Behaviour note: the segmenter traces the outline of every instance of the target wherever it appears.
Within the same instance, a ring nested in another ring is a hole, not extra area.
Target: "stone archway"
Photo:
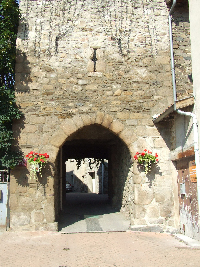
[[[80,157],[95,157],[98,153],[98,157],[103,157],[109,159],[109,195],[113,205],[119,209],[123,209],[125,213],[130,214],[132,209],[133,192],[132,187],[130,170],[132,165],[132,158],[133,150],[131,151],[132,145],[136,139],[135,134],[124,126],[121,122],[114,119],[110,116],[99,111],[97,114],[92,116],[88,115],[78,115],[70,119],[67,119],[61,123],[60,128],[52,136],[50,143],[55,147],[59,149],[59,156],[56,164],[57,174],[55,178],[54,190],[55,200],[55,209],[56,219],[63,201],[61,200],[65,198],[65,192],[61,195],[61,188],[64,188],[65,179],[63,175],[64,171],[59,171],[60,166],[64,167],[63,159],[79,157],[79,146],[88,153],[82,153]]]
[[[57,155],[58,150],[69,136],[78,130],[86,126],[93,124],[97,124],[102,126],[106,128],[112,132],[117,136],[126,144],[129,149],[132,157],[135,151],[134,147],[132,146],[133,144],[137,139],[137,137],[134,132],[129,129],[123,123],[118,120],[114,119],[111,115],[106,114],[102,112],[97,112],[96,114],[88,115],[77,115],[72,118],[68,119],[65,119],[61,124],[58,130],[56,130],[53,134],[50,140],[50,144],[54,147],[54,150]]]

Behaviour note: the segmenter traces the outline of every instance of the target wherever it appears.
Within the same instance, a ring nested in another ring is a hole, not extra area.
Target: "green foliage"
[[[157,152],[155,155],[156,156],[152,155],[152,152],[146,149],[143,150],[145,151],[141,153],[137,152],[134,157],[135,161],[136,159],[140,165],[143,166],[146,174],[151,171],[152,164],[154,164],[158,162],[158,156]]]
[[[12,123],[14,119],[20,119],[21,114],[15,103],[14,85],[15,69],[16,45],[16,40],[19,20],[20,14],[18,4],[15,0],[0,0],[0,167],[13,167],[18,163],[21,158],[20,152],[14,152],[12,147],[13,135],[12,127]]]
[[[100,164],[104,164],[105,167],[105,164],[104,159],[92,158],[88,158],[89,167],[91,170],[94,164],[97,168],[98,168]],[[78,158],[74,160],[76,160],[76,164],[78,170],[83,162],[84,164],[85,162],[85,158]]]

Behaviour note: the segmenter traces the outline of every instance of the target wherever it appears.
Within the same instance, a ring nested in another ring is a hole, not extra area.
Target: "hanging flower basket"
[[[30,165],[31,171],[35,173],[40,172],[41,167],[39,163],[30,163]]]
[[[41,176],[41,172],[42,168],[46,163],[47,158],[49,158],[49,155],[47,153],[43,154],[37,153],[32,151],[26,155],[28,161],[30,165],[31,176],[32,174],[35,178],[35,176],[38,172]]]
[[[138,165],[139,164],[143,167],[144,167],[145,172],[146,174],[151,171],[152,164],[156,164],[158,161],[158,154],[152,155],[152,152],[146,149],[145,148],[144,152],[141,153],[137,152],[134,157],[134,159],[138,161]]]

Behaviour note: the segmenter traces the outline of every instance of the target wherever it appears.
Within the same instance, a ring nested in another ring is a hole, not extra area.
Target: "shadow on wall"
[[[96,160],[89,158],[85,158],[85,159],[81,161],[81,165],[79,168],[76,163],[75,165],[76,160],[74,159],[70,159],[66,162],[66,166],[67,170],[65,176],[66,174],[66,182],[69,182],[73,187],[73,191],[75,192],[94,193],[98,193],[96,194],[104,193],[102,194],[108,193],[108,161],[107,163],[105,159],[103,163],[99,163],[94,161]],[[89,162],[91,162],[91,166],[90,164]]]
[[[146,174],[147,180],[148,178],[149,187],[152,187],[152,184],[155,179],[155,175],[159,175],[162,176],[162,172],[160,172],[160,168],[157,164],[153,164],[151,168],[151,171],[150,172]]]
[[[13,175],[18,185],[22,186],[23,187],[30,187],[30,184],[37,184],[38,186],[41,185],[45,188],[47,184],[47,178],[49,177],[53,177],[53,172],[52,172],[54,164],[47,162],[43,168],[42,167],[41,173],[31,174],[29,163],[27,163],[27,166],[17,166],[12,170],[11,171],[11,175]]]
[[[15,91],[17,96],[24,93],[29,93],[30,91],[29,83],[33,81],[32,80],[30,76],[31,70],[29,66],[30,62],[27,59],[27,57],[25,53],[18,49],[17,49],[16,53],[16,57],[15,74]],[[38,88],[32,88],[36,90]],[[21,102],[23,102],[22,100]]]
[[[83,181],[82,182],[80,178],[73,174],[73,171],[68,171],[70,172],[66,172],[66,181],[70,183],[71,184],[73,188],[73,192],[79,192],[86,193],[90,193],[90,191],[87,185]]]

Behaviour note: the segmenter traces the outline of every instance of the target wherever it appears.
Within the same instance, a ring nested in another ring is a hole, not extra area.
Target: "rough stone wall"
[[[174,12],[172,16],[172,27],[173,43],[174,53],[175,67],[176,81],[177,95],[177,99],[183,99],[184,97],[193,96],[193,87],[192,72],[191,51],[190,32],[189,11],[189,7],[187,1],[182,3],[178,3]]]
[[[173,204],[174,196],[171,186],[176,178],[172,173],[174,169],[169,157],[169,150],[163,138],[152,122],[152,115],[163,111],[164,107],[168,106],[173,102],[171,80],[168,27],[168,10],[164,0],[145,0],[132,2],[125,0],[121,2],[105,1],[37,1],[21,0],[20,5],[22,12],[22,20],[19,30],[17,42],[16,80],[15,86],[17,102],[25,117],[13,125],[17,144],[26,155],[31,150],[43,153],[47,152],[50,156],[49,161],[49,174],[43,174],[48,192],[41,201],[41,206],[36,209],[34,200],[28,210],[29,223],[38,229],[40,225],[53,223],[55,216],[52,203],[50,211],[45,211],[46,200],[57,205],[59,196],[53,194],[56,187],[59,192],[59,174],[56,163],[57,154],[67,137],[82,127],[96,123],[111,131],[121,139],[127,147],[132,158],[136,151],[142,152],[144,148],[150,149],[160,154],[159,171],[153,174],[152,187],[148,185],[149,181],[143,172],[139,171],[135,162],[130,173],[126,171],[131,159],[124,156],[128,163],[121,163],[121,174],[127,173],[128,180],[124,182],[127,188],[122,194],[123,211],[132,216],[132,222],[136,224],[149,223],[162,223],[166,225],[175,226],[176,211]],[[17,185],[16,175],[17,169],[12,171],[11,188],[16,185],[15,189],[11,190],[11,207],[13,203],[12,197],[18,199],[15,209],[11,208],[11,226],[27,224],[13,222],[19,211],[23,214],[21,202],[26,195],[19,193],[20,185]],[[43,214],[39,223],[31,214],[34,209]],[[26,190],[30,190],[29,174],[24,168],[28,181]],[[38,190],[32,192],[30,198],[34,199]],[[133,198],[138,210],[133,211]],[[51,215],[51,223],[46,218]],[[141,208],[145,216],[141,217]],[[155,219],[162,217],[162,220]],[[130,190],[133,185],[134,189]]]
[[[171,102],[171,85],[169,63],[169,43],[167,17],[168,11],[164,1],[134,1],[131,5],[129,1],[124,0],[122,6],[117,2],[104,1],[100,2],[80,1],[76,2],[56,1],[22,1],[20,6],[24,14],[24,19],[19,29],[18,48],[18,54],[16,68],[16,93],[24,112],[35,113],[40,112],[40,115],[53,114],[60,118],[70,117],[78,113],[93,112],[99,110],[110,112],[120,119],[125,120],[132,120],[127,123],[134,124],[135,115],[130,115],[130,110],[136,113],[144,113],[144,117],[151,112],[158,112],[164,105],[168,106]],[[94,72],[94,64],[92,60],[94,49],[96,49],[96,72]]]

